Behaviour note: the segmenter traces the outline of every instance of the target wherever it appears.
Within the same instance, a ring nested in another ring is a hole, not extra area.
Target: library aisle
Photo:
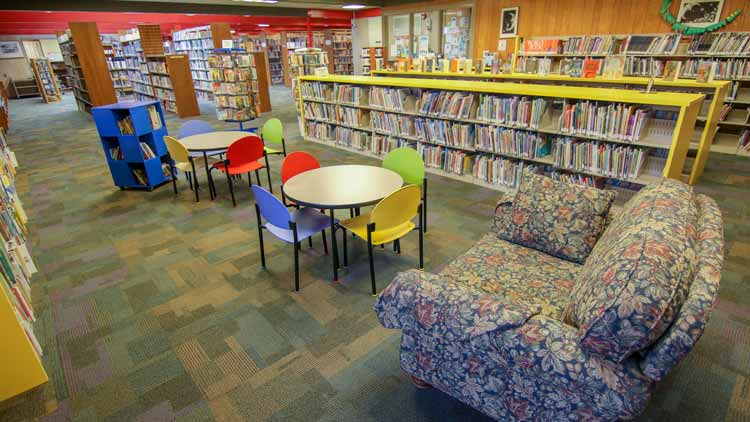
[[[16,185],[29,213],[29,227],[39,274],[32,285],[38,320],[35,329],[45,351],[43,360],[51,382],[32,392],[0,404],[0,421],[16,421],[48,417],[55,420],[319,420],[330,421],[353,420],[488,420],[482,414],[434,389],[417,391],[399,368],[399,332],[385,329],[376,320],[369,291],[366,246],[361,242],[350,242],[350,265],[338,283],[330,281],[330,260],[320,258],[321,248],[302,247],[301,291],[296,294],[278,280],[291,280],[294,272],[282,243],[266,241],[267,275],[261,276],[256,225],[249,190],[237,189],[238,207],[232,208],[225,184],[216,183],[220,200],[194,202],[183,178],[177,197],[168,184],[150,194],[114,189],[90,115],[78,112],[72,95],[64,95],[61,102],[45,105],[34,99],[13,101],[9,139],[21,165]],[[658,388],[640,421],[668,421],[741,419],[747,396],[747,381],[734,374],[750,372],[746,357],[750,355],[750,294],[748,274],[750,237],[746,221],[750,212],[750,174],[744,158],[713,153],[696,189],[716,199],[725,215],[726,256],[719,300],[701,342]],[[499,192],[430,174],[430,234],[425,237],[426,268],[434,272],[467,249],[488,229]],[[378,160],[301,140],[289,88],[273,86],[273,110],[258,121],[277,116],[283,121],[289,150],[308,150],[324,165],[351,163],[380,165]],[[404,238],[403,254],[375,254],[379,280],[386,280],[414,266],[417,236]],[[213,106],[204,102],[200,118],[221,129],[237,127],[216,121]],[[172,113],[166,115],[169,132],[174,134],[182,120]],[[273,183],[278,187],[280,158],[271,158]]]

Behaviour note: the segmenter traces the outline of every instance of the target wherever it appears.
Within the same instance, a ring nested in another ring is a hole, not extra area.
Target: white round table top
[[[253,133],[241,131],[217,131],[188,136],[178,140],[190,151],[200,151],[223,150],[227,149],[232,143],[241,138],[253,135]]]
[[[310,170],[292,177],[282,187],[286,197],[299,204],[318,208],[333,209],[339,209],[352,208],[369,205],[376,203],[391,193],[402,187],[403,183],[402,177],[394,171],[380,167],[363,165],[337,165]]]

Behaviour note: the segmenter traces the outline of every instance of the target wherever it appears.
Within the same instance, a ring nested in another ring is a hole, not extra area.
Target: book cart
[[[696,121],[696,127],[691,137],[690,150],[695,151],[695,158],[692,163],[688,162],[689,172],[687,182],[694,185],[700,178],[711,151],[716,151],[718,147],[714,139],[717,129],[720,115],[721,105],[730,87],[729,83],[725,81],[716,81],[702,83],[688,79],[680,79],[673,81],[665,81],[661,79],[653,79],[653,92],[682,92],[703,94],[706,98],[703,103]],[[643,91],[648,85],[651,78],[639,77],[606,78],[599,76],[592,78],[573,77],[552,74],[542,75],[515,73],[508,74],[433,72],[375,70],[370,73],[374,76],[470,80],[543,84],[601,87],[607,87]]]
[[[379,158],[393,148],[405,146],[417,149],[423,157],[429,172],[500,190],[516,189],[523,168],[528,167],[551,174],[555,178],[623,192],[622,198],[661,177],[680,178],[703,95],[682,93],[644,93],[617,89],[406,78],[347,76],[301,76],[301,126],[304,139]]]
[[[210,68],[211,83],[216,107],[217,119],[230,122],[243,124],[256,118],[260,112],[260,106],[258,97],[259,85],[255,65],[255,55],[247,52],[243,49],[215,49],[212,54],[208,56],[208,64]]]
[[[156,187],[171,181],[168,151],[162,137],[168,134],[160,101],[147,101],[145,102],[122,102],[92,109],[92,114],[99,134],[106,159],[115,185],[123,189],[130,188],[152,190]]]
[[[58,84],[57,79],[48,59],[30,59],[35,78],[36,81],[43,98],[46,103],[56,102],[61,100],[61,92]]]

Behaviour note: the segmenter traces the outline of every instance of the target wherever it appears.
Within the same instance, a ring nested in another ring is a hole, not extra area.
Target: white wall
[[[42,50],[46,53],[51,52],[60,52],[55,35],[7,35],[5,36],[0,36],[0,41],[20,41],[26,57],[22,58],[0,59],[0,77],[8,76],[16,80],[23,80],[35,78],[28,59],[29,55],[23,47],[25,41],[40,41]],[[32,52],[32,58],[34,57]]]

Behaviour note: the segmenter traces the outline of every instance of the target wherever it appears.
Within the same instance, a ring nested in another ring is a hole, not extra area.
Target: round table
[[[404,179],[394,171],[380,167],[361,165],[337,165],[310,170],[293,177],[283,184],[282,189],[284,196],[298,204],[311,207],[330,210],[331,232],[333,247],[333,279],[337,281],[338,257],[334,210],[339,209],[350,209],[375,204],[391,193],[402,187]],[[346,236],[344,236],[344,245],[346,253]]]
[[[189,152],[200,153],[203,155],[206,173],[208,175],[209,171],[208,160],[208,153],[212,151],[216,153],[226,150],[233,143],[239,139],[252,135],[251,133],[240,131],[217,131],[188,136],[178,140],[188,149]],[[214,198],[213,189],[209,189],[210,196],[213,201]],[[195,189],[196,199],[198,201],[198,189]]]

